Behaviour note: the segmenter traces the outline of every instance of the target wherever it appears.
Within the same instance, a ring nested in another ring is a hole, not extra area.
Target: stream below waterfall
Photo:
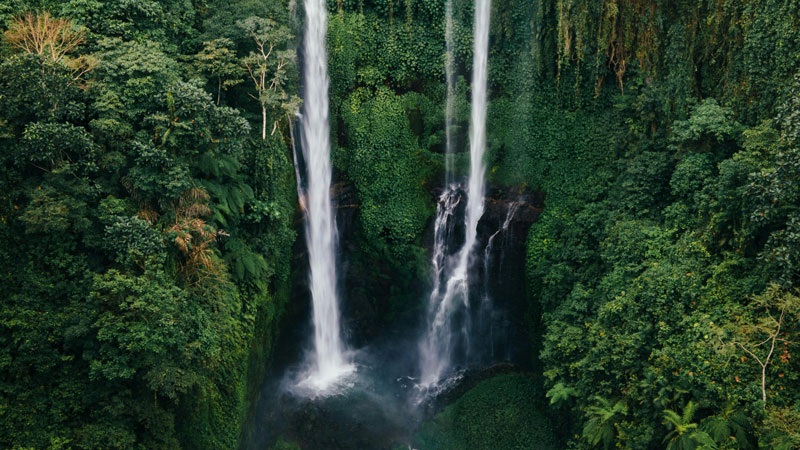
[[[377,342],[356,352],[352,358],[356,370],[338,384],[336,390],[320,397],[310,397],[296,391],[292,381],[296,376],[284,370],[296,367],[303,354],[296,345],[294,353],[286,347],[285,360],[276,362],[272,376],[263,388],[249,449],[296,448],[312,450],[349,450],[433,448],[419,445],[422,428],[448,405],[459,398],[480,382],[498,375],[524,372],[521,367],[510,363],[456,370],[447,381],[441,383],[438,391],[434,394],[420,388],[416,379],[410,376],[416,361],[411,357],[416,343],[416,333],[394,329]],[[280,443],[294,443],[300,447],[281,447]],[[283,343],[300,334],[293,332]]]

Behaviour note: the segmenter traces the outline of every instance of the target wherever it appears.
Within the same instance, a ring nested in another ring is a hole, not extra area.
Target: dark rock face
[[[488,290],[493,302],[503,313],[494,312],[494,329],[508,329],[507,338],[496,337],[495,347],[508,348],[510,342],[527,342],[524,317],[527,310],[524,271],[525,245],[529,228],[540,216],[545,196],[522,186],[488,186],[485,212],[478,226],[478,244],[475,250],[475,262],[470,271],[478,275],[473,277],[475,285],[470,290],[476,292]],[[399,319],[389,317],[397,314],[387,300],[389,291],[401,283],[376,262],[360,247],[362,239],[358,225],[359,204],[355,188],[349,184],[341,182],[334,184],[331,192],[337,212],[337,223],[339,234],[339,270],[343,323],[350,342],[357,346],[366,344],[395,327],[417,327],[423,318],[430,281],[424,277],[411,283],[407,297],[416,299],[403,306]],[[490,255],[484,255],[489,239],[501,229],[509,212],[516,204],[516,208],[508,229],[496,236]],[[432,216],[422,239],[422,244],[429,252],[433,245],[433,228],[435,216]],[[464,226],[456,222],[451,248],[457,252],[464,238]],[[525,349],[518,351],[506,351],[479,359],[493,362],[509,358]],[[431,191],[433,204],[441,194],[441,187]],[[463,217],[465,201],[456,212],[457,217]],[[476,310],[478,316],[486,315],[486,311]],[[490,339],[488,329],[481,338]],[[484,260],[488,257],[489,267],[484,267]]]
[[[391,289],[391,279],[383,275],[384,269],[370,261],[374,256],[370,255],[369,249],[363,248],[364,238],[358,222],[360,205],[354,185],[343,183],[336,183],[333,192],[339,238],[338,272],[341,297],[342,323],[349,342],[356,347],[364,346],[383,332],[389,310],[385,293]]]
[[[488,222],[499,226],[505,220],[506,214],[513,203],[517,202],[521,203],[521,206],[514,216],[512,224],[527,224],[528,227],[538,220],[540,214],[541,214],[544,202],[544,195],[540,192],[527,190],[524,186],[518,186],[509,188],[505,187],[490,186],[487,195],[487,199],[486,210],[481,222]]]
[[[469,291],[488,296],[491,301],[492,311],[479,308],[480,299],[473,299],[474,323],[484,323],[485,329],[478,332],[477,341],[493,341],[485,355],[475,356],[473,363],[478,364],[509,360],[525,365],[521,359],[528,341],[525,317],[527,310],[527,297],[524,268],[526,240],[529,228],[540,217],[545,196],[522,186],[488,186],[484,214],[478,225],[478,238],[473,265],[470,269],[472,284]],[[349,342],[357,346],[363,345],[398,327],[418,327],[426,304],[430,281],[424,277],[411,284],[417,292],[407,292],[408,296],[418,299],[409,303],[400,318],[386,319],[393,314],[386,294],[397,285],[391,274],[369,262],[369,256],[359,247],[361,238],[357,223],[359,204],[356,192],[352,185],[341,182],[334,184],[331,192],[337,212],[337,223],[339,234],[339,272],[343,322]],[[464,238],[464,226],[456,222],[451,249],[458,251]],[[433,245],[433,228],[435,216],[432,216],[421,243],[429,252]],[[516,208],[508,228],[498,234],[512,208]],[[433,203],[441,196],[441,187],[431,191]],[[496,234],[490,253],[485,253],[490,237]],[[465,201],[460,210],[456,210],[457,217],[463,217]]]
[[[424,405],[409,407],[416,364],[419,329],[428,295],[428,280],[418,279],[417,304],[410,304],[406,316],[396,317],[387,313],[387,301],[372,294],[389,291],[392,273],[377,279],[374,270],[364,263],[357,221],[359,208],[355,190],[352,185],[337,182],[331,191],[336,208],[339,233],[339,275],[343,324],[347,342],[361,354],[359,377],[372,381],[343,395],[321,400],[302,399],[283,392],[281,378],[288,368],[297,368],[309,344],[311,303],[308,287],[308,265],[303,211],[298,208],[296,221],[298,236],[295,248],[292,303],[288,306],[272,366],[274,379],[266,384],[254,420],[256,424],[252,441],[244,448],[263,448],[281,437],[310,449],[378,449],[405,448],[420,421],[431,417],[482,380],[504,373],[527,370],[530,365],[529,337],[525,318],[528,310],[524,263],[528,230],[540,215],[543,195],[520,188],[489,187],[485,213],[478,226],[479,237],[471,270],[471,292],[474,351],[452,386]],[[426,248],[432,248],[433,217],[422,241]],[[457,252],[464,238],[462,233],[456,233],[452,246]],[[516,209],[506,231],[500,231],[515,204]],[[496,235],[490,252],[485,251],[492,235]]]
[[[472,361],[474,368],[505,361],[511,362],[526,370],[530,365],[530,344],[527,315],[529,309],[525,267],[526,245],[529,228],[539,219],[545,199],[541,193],[527,190],[524,186],[507,187],[489,186],[485,213],[478,225],[478,246],[475,251],[476,258],[471,273],[480,273],[480,285],[474,282],[470,289],[483,293],[479,307],[473,306],[473,323],[477,323],[472,340],[487,343],[482,352],[478,350]],[[503,225],[512,212],[507,229],[503,230]],[[495,236],[489,249],[489,240]]]
[[[484,348],[476,348],[468,366],[483,366],[501,361],[512,361],[524,368],[527,364],[528,338],[526,315],[528,311],[525,275],[525,244],[530,226],[537,221],[542,211],[544,195],[521,186],[503,187],[490,185],[487,190],[485,212],[478,225],[478,240],[470,272],[470,287],[473,316],[470,320],[476,325],[474,341],[487,343]],[[423,319],[430,281],[423,277],[412,283],[412,291],[405,294],[411,299],[399,317],[387,300],[389,293],[399,282],[374,261],[375,255],[360,247],[363,243],[358,224],[359,203],[354,185],[338,181],[331,189],[339,233],[338,272],[343,326],[346,340],[355,347],[360,347],[399,329],[418,328]],[[303,317],[310,316],[307,253],[303,227],[305,218],[302,210],[298,208],[296,223],[300,232],[295,249],[294,318],[303,321]],[[456,253],[465,239],[463,225],[457,222],[450,247]],[[430,251],[433,245],[433,215],[422,239],[422,245]],[[441,187],[430,192],[434,203],[441,194]],[[501,230],[512,208],[514,212],[507,229]],[[487,248],[491,236],[495,237],[488,253]],[[455,214],[463,218],[463,206]]]

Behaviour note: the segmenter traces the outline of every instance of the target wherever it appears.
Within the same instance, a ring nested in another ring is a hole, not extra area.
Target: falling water
[[[342,376],[353,369],[347,360],[341,336],[337,286],[335,269],[336,229],[330,196],[332,172],[330,157],[330,142],[328,116],[329,109],[326,43],[327,23],[326,0],[305,0],[306,17],[304,82],[305,86],[303,126],[302,132],[303,154],[306,166],[307,195],[304,207],[307,215],[307,235],[310,265],[310,285],[313,304],[314,351],[309,372],[302,383],[319,391],[326,389]]]
[[[437,213],[434,230],[434,241],[432,261],[434,280],[430,301],[431,305],[435,304],[440,294],[442,278],[444,274],[447,254],[447,246],[454,227],[455,210],[461,201],[461,197],[458,184],[452,183],[453,132],[455,105],[455,61],[453,37],[453,9],[452,0],[448,0],[446,6],[446,64],[446,73],[447,89],[445,131],[446,136],[445,159],[445,168],[446,186],[437,203]]]
[[[447,189],[452,189],[452,168],[453,146],[453,134],[456,96],[455,89],[456,82],[455,59],[453,33],[453,9],[452,0],[448,0],[446,6],[446,26],[445,30],[446,46],[446,60],[445,64],[447,87],[446,109],[445,132],[446,136],[445,159],[445,168]]]
[[[467,326],[464,322],[469,316],[466,312],[469,307],[469,264],[477,239],[477,225],[484,212],[484,191],[486,132],[488,65],[488,55],[490,0],[476,0],[475,10],[472,94],[472,111],[470,135],[470,173],[468,185],[465,224],[465,241],[462,248],[454,257],[452,264],[444,264],[445,269],[453,268],[449,271],[443,295],[436,279],[429,310],[428,328],[420,346],[421,362],[420,386],[426,390],[436,386],[440,382],[452,363],[452,354],[455,340],[461,337],[463,344],[468,345]],[[462,317],[461,327],[456,327],[458,315]],[[452,43],[452,36],[448,36],[448,49]]]
[[[485,269],[488,270],[491,252],[492,252],[495,239],[502,233],[507,231],[513,218],[521,205],[521,202],[513,202],[509,208],[505,219],[500,229],[497,230],[489,239],[485,250],[484,259],[485,263],[484,264]]]
[[[484,253],[484,260],[483,264],[484,270],[484,293],[480,310],[481,312],[480,317],[482,321],[480,325],[482,330],[488,330],[490,349],[490,355],[493,361],[495,357],[495,346],[494,325],[495,321],[494,310],[490,293],[490,277],[491,257],[496,238],[502,234],[507,232],[514,217],[522,204],[523,203],[518,201],[511,204],[507,212],[505,220],[499,229],[489,238]],[[501,252],[501,260],[498,266],[502,268],[503,264]]]
[[[472,108],[470,138],[470,164],[471,170],[468,188],[468,197],[466,221],[467,229],[467,237],[462,257],[465,270],[477,237],[477,225],[484,212],[485,170],[486,131],[489,35],[490,12],[491,0],[475,0],[475,19],[472,91]]]
[[[447,254],[447,244],[450,240],[450,237],[453,233],[455,212],[461,201],[461,195],[456,185],[450,185],[440,196],[437,207],[437,214],[434,229],[434,242],[432,262],[434,278],[434,283],[431,294],[431,303],[435,304],[441,293],[442,278],[445,273]]]

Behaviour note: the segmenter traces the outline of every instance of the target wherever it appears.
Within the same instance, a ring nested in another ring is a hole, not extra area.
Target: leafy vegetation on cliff
[[[500,375],[480,383],[431,420],[424,423],[417,437],[417,445],[422,449],[507,449],[525,449],[548,450],[559,448],[559,444],[553,431],[553,426],[547,418],[540,384],[523,374]]]
[[[560,96],[562,107],[541,106],[535,92],[529,105],[548,109],[550,117],[531,125],[530,164],[521,174],[515,161],[503,161],[511,178],[537,183],[548,195],[546,214],[532,230],[528,242],[528,273],[533,302],[543,315],[534,319],[542,331],[534,336],[552,404],[572,426],[570,444],[577,448],[795,448],[798,444],[798,366],[792,355],[799,335],[795,227],[798,203],[796,129],[799,43],[796,2],[561,2],[553,5],[554,40],[559,62],[552,70],[556,89],[572,89]],[[618,82],[608,87],[613,74]]]
[[[526,264],[533,367],[542,373],[543,390],[524,377],[504,377],[481,384],[422,430],[424,441],[444,446],[515,447],[539,425],[536,411],[546,391],[552,420],[567,448],[791,449],[800,447],[800,373],[794,353],[800,340],[800,277],[800,0],[493,0],[490,62],[489,173],[492,184],[529,186],[546,194],[545,214],[529,233]],[[299,106],[295,48],[303,9],[288,0],[187,1],[9,0],[0,4],[0,249],[2,301],[0,305],[0,446],[11,448],[235,448],[266,367],[289,295],[295,197],[290,118]],[[348,247],[346,320],[359,337],[369,338],[401,315],[412,316],[421,308],[428,268],[423,236],[433,211],[432,194],[442,173],[444,130],[444,0],[328,0],[332,149],[338,180],[353,187],[357,209]],[[454,0],[457,72],[456,142],[466,148],[472,40],[472,1]],[[519,436],[503,419],[508,416],[520,423]],[[481,415],[483,406],[495,409],[499,415]]]
[[[246,71],[238,58],[254,47],[244,30],[226,29],[225,35],[207,24],[256,16],[289,24],[285,5],[238,1],[218,18],[219,5],[184,2],[10,1],[0,6],[0,28],[4,30],[0,68],[0,192],[2,286],[5,296],[0,308],[0,448],[236,448],[251,400],[261,380],[278,319],[288,297],[289,260],[295,235],[292,225],[295,198],[286,120],[281,120],[275,133],[262,139],[249,123],[261,106],[235,91],[231,79],[245,79]],[[224,66],[209,65],[207,54],[229,48],[228,59],[212,57]],[[296,91],[290,76],[278,87]]]

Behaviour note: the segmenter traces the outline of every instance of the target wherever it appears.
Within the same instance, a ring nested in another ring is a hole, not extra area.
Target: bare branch
[[[48,11],[37,15],[28,13],[13,20],[12,24],[4,34],[4,40],[12,47],[27,53],[39,55],[54,62],[63,62],[65,56],[73,51],[85,42],[85,33],[80,29],[76,29],[71,21],[67,19],[53,18]]]

